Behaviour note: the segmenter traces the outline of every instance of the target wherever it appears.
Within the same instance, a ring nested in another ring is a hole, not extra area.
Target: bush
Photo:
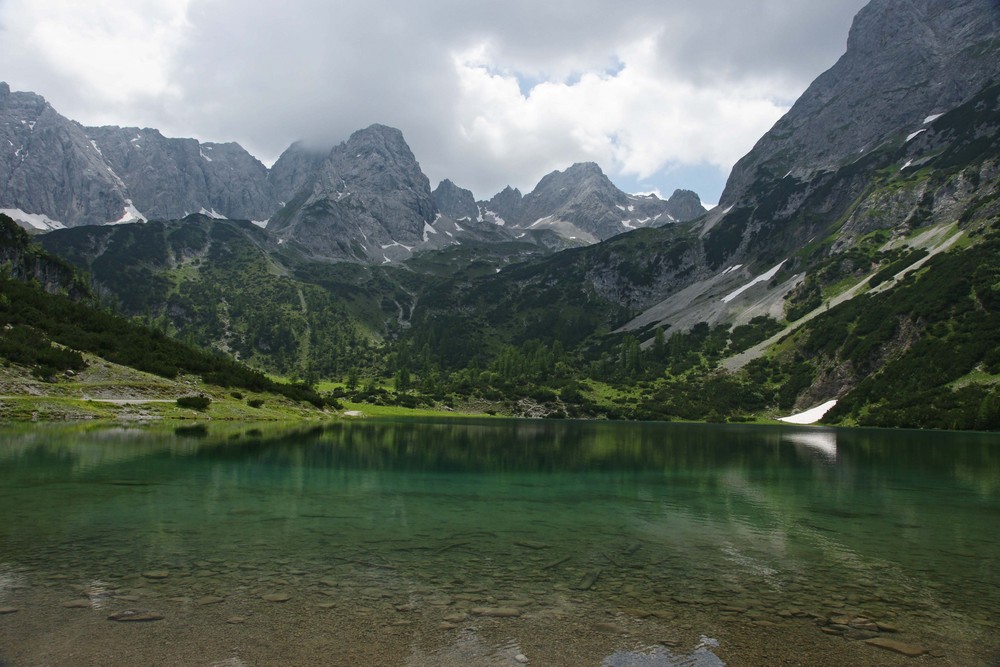
[[[264,400],[259,398],[254,398],[256,399],[251,399],[247,401],[248,406],[252,408],[261,408],[264,404]]]
[[[208,408],[212,400],[207,396],[201,395],[179,397],[176,401],[178,407],[193,409],[202,411]]]

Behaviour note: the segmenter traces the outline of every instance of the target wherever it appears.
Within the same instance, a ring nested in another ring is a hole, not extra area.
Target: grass
[[[984,385],[991,385],[1000,384],[1000,375],[991,374],[979,368],[948,384],[948,387],[954,390],[975,384]]]
[[[448,417],[452,418],[459,417],[488,417],[489,415],[429,408],[408,408],[397,406],[383,406],[361,403],[343,402],[345,411],[354,411],[361,412],[366,417]]]
[[[194,376],[186,376],[171,380],[108,362],[93,355],[84,354],[88,367],[75,376],[60,376],[53,382],[42,382],[33,377],[29,369],[9,364],[0,367],[0,420],[27,421],[103,420],[107,419],[131,421],[157,420],[284,421],[320,420],[335,417],[335,412],[319,410],[306,403],[298,403],[280,395],[242,391],[239,399],[233,395],[235,390],[204,383]],[[175,403],[178,397],[203,394],[211,398],[211,403],[205,411],[182,408]],[[261,407],[253,408],[247,403],[255,398],[263,401]]]

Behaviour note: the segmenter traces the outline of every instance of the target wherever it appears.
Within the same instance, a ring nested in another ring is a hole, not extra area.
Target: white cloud
[[[41,69],[49,78],[62,83],[57,89],[34,91],[52,97],[59,97],[64,88],[70,88],[74,94],[94,101],[86,113],[92,117],[106,117],[109,122],[119,117],[114,111],[146,99],[176,95],[182,82],[171,81],[169,75],[174,49],[186,27],[187,0],[33,0],[29,2],[11,1],[3,4],[0,20],[8,53],[2,62],[16,82],[24,70]]]
[[[655,57],[658,38],[654,35],[620,48],[614,56],[622,65],[616,72],[588,72],[571,82],[542,82],[523,94],[517,74],[494,61],[486,45],[452,56],[460,91],[456,109],[460,135],[470,151],[477,151],[504,172],[518,174],[517,186],[528,187],[553,168],[561,168],[572,161],[594,160],[613,173],[645,179],[672,165],[706,163],[727,170],[788,109],[770,98],[766,85],[750,80],[739,87],[706,85],[698,88],[684,77],[659,69]],[[472,186],[489,187],[486,183],[476,183]]]

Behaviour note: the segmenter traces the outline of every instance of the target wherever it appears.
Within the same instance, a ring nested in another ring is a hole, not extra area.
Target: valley
[[[844,54],[734,168],[718,207],[706,210],[694,192],[678,190],[669,199],[624,193],[592,162],[549,173],[526,196],[511,186],[485,201],[446,178],[434,190],[399,129],[373,124],[331,148],[295,143],[268,169],[236,145],[166,138],[153,129],[87,128],[66,120],[37,95],[3,90],[2,114],[33,115],[30,126],[8,122],[32,159],[14,164],[1,204],[33,229],[37,243],[81,273],[97,307],[112,310],[164,336],[303,386],[324,388],[328,401],[533,417],[765,422],[838,400],[823,421],[834,424],[993,430],[1000,421],[996,293],[1000,228],[1000,84],[995,84],[998,17],[969,0],[962,7],[907,18],[891,46],[872,41],[896,10],[892,2],[875,2],[857,16]],[[43,160],[52,158],[80,172],[60,188],[79,182],[124,210],[73,205],[89,213],[75,218],[52,196],[47,207],[33,204]],[[939,40],[924,80],[914,81],[906,63],[929,31]],[[974,42],[960,45],[942,37],[961,25]],[[893,92],[904,83],[912,88],[905,98]],[[60,135],[60,153],[45,148]]]

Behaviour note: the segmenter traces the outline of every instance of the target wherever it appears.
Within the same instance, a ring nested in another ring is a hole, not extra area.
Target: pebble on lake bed
[[[150,571],[142,573],[142,576],[148,579],[152,579],[157,580],[165,579],[169,577],[169,572],[164,570],[157,570],[155,571]]]
[[[521,610],[516,608],[496,607],[478,607],[470,609],[470,612],[475,615],[480,616],[504,618],[512,618],[521,616]]]
[[[147,622],[161,620],[165,617],[155,612],[147,611],[126,610],[109,615],[108,620],[120,622]]]
[[[12,607],[0,607],[0,615],[12,614],[18,612],[20,608]]]
[[[271,602],[285,602],[291,599],[291,595],[280,593],[275,593],[273,594],[267,594],[262,596],[263,600]]]
[[[911,657],[918,657],[928,652],[928,649],[917,645],[913,645],[882,637],[868,639],[865,643],[875,646]]]
[[[79,599],[65,602],[61,605],[65,608],[90,608],[92,604],[89,599]]]
[[[199,605],[208,605],[217,604],[223,602],[225,598],[217,596],[204,596],[194,601]]]

